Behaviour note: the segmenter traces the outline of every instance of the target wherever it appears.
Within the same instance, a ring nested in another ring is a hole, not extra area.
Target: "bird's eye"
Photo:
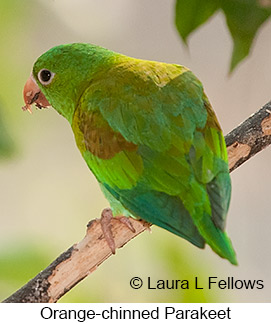
[[[54,73],[47,69],[43,69],[41,70],[40,70],[38,74],[38,78],[41,84],[46,85],[50,84],[55,74],[56,73]]]

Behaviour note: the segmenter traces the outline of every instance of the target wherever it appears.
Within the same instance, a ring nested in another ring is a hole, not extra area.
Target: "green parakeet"
[[[72,128],[77,145],[88,166],[98,181],[103,192],[109,201],[114,216],[122,215],[144,220],[161,227],[187,240],[201,249],[207,243],[220,256],[227,259],[233,264],[237,264],[235,254],[230,240],[225,232],[225,222],[231,194],[231,183],[228,169],[227,154],[224,138],[215,114],[205,94],[201,83],[190,70],[183,66],[131,58],[91,44],[75,43],[54,47],[38,58],[34,65],[31,76],[24,89],[25,109],[31,110],[31,104],[36,104],[39,108],[51,106],[68,120]]]

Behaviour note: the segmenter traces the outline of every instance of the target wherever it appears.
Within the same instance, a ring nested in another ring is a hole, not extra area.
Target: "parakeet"
[[[225,231],[225,222],[231,195],[231,184],[228,167],[226,146],[220,125],[200,82],[188,68],[180,65],[131,58],[95,45],[83,43],[74,43],[54,47],[39,57],[34,64],[31,76],[24,88],[25,109],[31,111],[31,105],[35,104],[40,108],[51,106],[68,120],[72,128],[77,145],[88,166],[95,176],[110,205],[113,216],[133,217],[161,227],[187,240],[202,249],[206,243],[220,256],[227,259],[233,264],[237,264],[235,253],[230,240]]]

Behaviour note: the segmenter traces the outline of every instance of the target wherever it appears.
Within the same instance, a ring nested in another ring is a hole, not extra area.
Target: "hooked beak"
[[[51,105],[50,104],[41,91],[38,86],[36,82],[31,75],[29,79],[27,81],[24,87],[23,94],[25,105],[25,106],[21,108],[25,111],[27,110],[31,113],[32,113],[32,109],[31,108],[32,104],[35,104],[39,109],[46,108]]]

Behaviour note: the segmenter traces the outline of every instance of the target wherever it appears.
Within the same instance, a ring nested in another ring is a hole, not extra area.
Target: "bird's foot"
[[[107,208],[102,211],[100,223],[104,237],[108,245],[111,250],[112,254],[115,254],[115,243],[111,228],[111,222],[112,220],[116,220],[122,223],[128,227],[132,232],[136,232],[131,222],[128,217],[123,216],[119,216],[113,217],[112,209],[108,208]]]
[[[150,223],[142,219],[141,219],[137,221],[141,221],[140,222],[146,229],[147,230],[151,233],[151,227],[152,223]]]

